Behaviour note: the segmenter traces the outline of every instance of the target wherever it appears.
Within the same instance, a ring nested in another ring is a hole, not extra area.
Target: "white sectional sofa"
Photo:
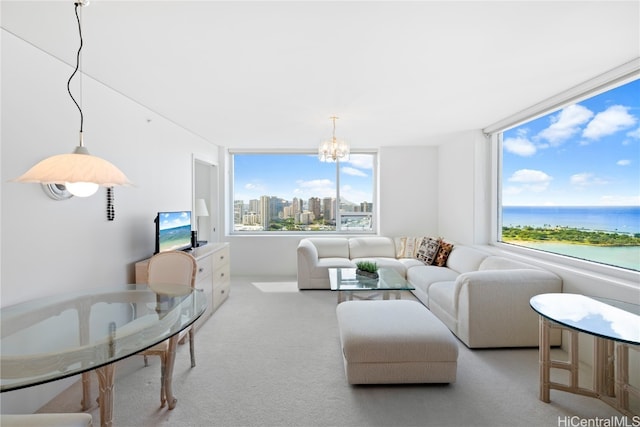
[[[356,262],[362,260],[376,261],[378,267],[395,268],[415,289],[412,293],[428,308],[463,342],[470,348],[515,347],[529,347],[538,346],[538,316],[529,306],[529,299],[536,294],[562,292],[562,280],[556,274],[529,264],[501,256],[497,256],[481,249],[469,246],[454,244],[444,266],[427,265],[414,257],[398,257],[398,239],[376,236],[358,237],[317,237],[301,239],[297,249],[298,275],[298,288],[303,289],[330,289],[328,268],[355,267]],[[552,345],[560,345],[560,334],[552,336]]]

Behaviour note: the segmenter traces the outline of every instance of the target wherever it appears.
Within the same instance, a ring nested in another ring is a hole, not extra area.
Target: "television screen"
[[[156,218],[156,253],[173,250],[183,250],[191,247],[191,211],[180,211],[176,212],[159,212]]]

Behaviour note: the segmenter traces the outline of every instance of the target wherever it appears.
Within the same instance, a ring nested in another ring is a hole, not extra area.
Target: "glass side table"
[[[540,400],[550,403],[550,390],[554,389],[599,398],[626,415],[636,415],[629,409],[629,394],[640,398],[640,389],[629,384],[629,349],[640,351],[640,305],[607,299],[567,293],[551,293],[538,295],[531,298],[530,305],[540,316],[539,360],[540,364]],[[594,336],[594,346],[593,387],[589,389],[580,386],[578,380],[579,355],[578,350],[578,336],[580,332]],[[550,360],[550,331],[554,328],[567,331],[570,337],[568,361]],[[550,372],[551,368],[569,370],[569,385],[550,381]]]

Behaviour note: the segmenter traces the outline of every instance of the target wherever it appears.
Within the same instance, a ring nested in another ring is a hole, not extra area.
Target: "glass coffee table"
[[[356,298],[365,299],[370,299],[375,298],[381,294],[384,299],[389,299],[390,295],[394,294],[396,299],[401,299],[401,291],[409,291],[414,289],[398,272],[391,268],[381,268],[378,270],[379,278],[372,278],[356,274],[356,268],[328,268],[331,291],[336,291],[338,295],[338,303]],[[357,296],[356,293],[367,293],[369,295]]]

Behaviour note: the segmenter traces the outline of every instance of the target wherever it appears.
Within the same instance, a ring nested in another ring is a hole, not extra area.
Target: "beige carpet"
[[[178,407],[171,411],[159,408],[159,388],[160,370],[157,358],[152,358],[150,366],[145,368],[141,356],[130,358],[117,365],[114,404],[114,427],[161,426],[445,426],[541,426],[558,427],[560,420],[584,420],[622,416],[600,400],[557,391],[551,391],[551,404],[538,400],[538,349],[470,350],[460,343],[457,383],[449,385],[415,385],[349,386],[345,380],[335,312],[336,296],[332,291],[264,292],[254,285],[254,279],[233,278],[230,297],[196,334],[196,368],[190,368],[188,345],[179,346],[173,382]],[[80,387],[74,386],[43,408],[41,412],[79,410]],[[99,426],[99,413],[94,410],[94,425]]]
[[[298,292],[299,290],[296,281],[284,282],[275,281],[273,282],[252,282],[253,286],[254,286],[263,292],[277,292],[275,293],[284,292]]]

